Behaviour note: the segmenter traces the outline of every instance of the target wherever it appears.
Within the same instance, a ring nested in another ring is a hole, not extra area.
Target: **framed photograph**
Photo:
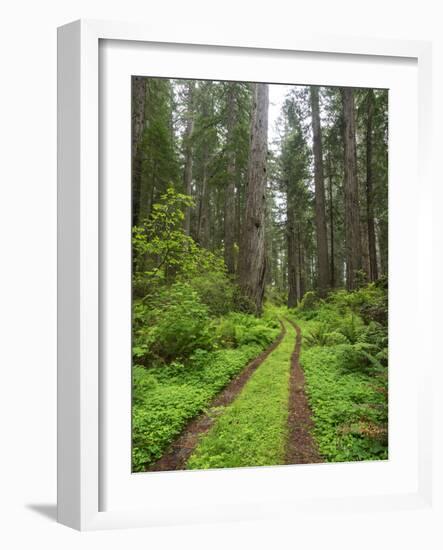
[[[419,362],[419,346],[411,346],[411,335],[421,336],[420,313],[430,291],[421,266],[429,262],[429,170],[431,49],[428,43],[306,36],[282,37],[279,43],[222,40],[167,35],[133,24],[80,21],[60,27],[58,37],[58,185],[59,356],[58,363],[58,521],[81,530],[290,516],[327,509],[376,511],[431,507],[430,362]]]

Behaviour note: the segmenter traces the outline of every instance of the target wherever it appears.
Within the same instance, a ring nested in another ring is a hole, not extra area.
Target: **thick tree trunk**
[[[318,289],[320,296],[324,296],[330,283],[328,256],[328,248],[325,205],[325,195],[323,165],[322,137],[319,108],[319,91],[317,86],[311,86],[310,91],[312,115],[313,142],[314,164],[315,200],[315,215],[316,231],[317,253],[318,277]]]
[[[250,150],[248,174],[248,185],[246,195],[246,202],[240,247],[238,271],[240,288],[250,303],[251,308],[255,314],[261,315],[264,295],[266,267],[265,240],[265,220],[267,165],[267,142],[268,124],[269,90],[267,84],[254,84],[253,105],[251,124]]]
[[[228,84],[227,111],[227,136],[228,144],[227,183],[225,197],[224,222],[224,258],[228,273],[233,274],[235,271],[235,250],[234,252],[235,238],[236,209],[235,200],[236,167],[235,158],[235,151],[233,146],[236,119],[235,107],[236,109],[235,100],[235,83]]]
[[[356,138],[355,121],[354,98],[353,90],[350,88],[341,88],[343,108],[344,132],[344,172],[345,176],[344,183],[345,211],[345,234],[346,264],[347,270],[346,277],[347,289],[352,290],[356,288],[358,284],[358,273],[361,269],[362,255],[360,228],[359,201],[358,192],[356,153]]]
[[[373,160],[372,156],[373,146],[373,139],[372,141],[373,126],[374,93],[372,89],[367,92],[367,114],[366,137],[366,191],[367,213],[368,246],[369,250],[369,277],[372,282],[378,280],[378,273],[376,243],[374,215],[373,198],[373,169],[372,164]]]
[[[142,157],[141,144],[143,135],[143,131],[145,123],[146,109],[147,78],[135,76],[132,79],[132,145],[131,149],[132,155],[132,219],[133,226],[139,224],[140,196]]]
[[[185,158],[184,175],[184,188],[185,194],[192,196],[192,137],[194,126],[194,100],[195,82],[191,80],[188,84],[187,95],[187,102],[186,125],[184,137],[184,154]],[[190,236],[190,230],[191,210],[189,206],[185,211],[184,228],[186,234]]]

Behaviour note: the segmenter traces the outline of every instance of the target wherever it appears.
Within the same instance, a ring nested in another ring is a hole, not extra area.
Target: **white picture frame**
[[[419,172],[403,176],[419,182],[421,200],[416,222],[419,230],[417,241],[412,245],[421,265],[430,265],[430,249],[423,244],[429,236],[431,183],[428,154],[431,131],[431,47],[429,43],[304,35],[282,37],[277,41],[264,38],[255,41],[214,37],[178,35],[176,30],[170,37],[138,24],[95,21],[79,21],[60,27],[58,34],[58,186],[58,295],[58,522],[82,530],[159,525],[282,516],[302,511],[319,512],[331,507],[345,511],[358,508],[363,511],[430,508],[432,504],[431,429],[429,421],[431,402],[430,361],[423,364],[414,386],[409,387],[418,406],[412,409],[417,432],[414,436],[413,460],[406,465],[398,485],[385,491],[353,491],[362,475],[383,475],[395,477],[397,467],[394,460],[384,474],[377,464],[324,466],[306,467],[303,475],[330,486],[328,492],[306,490],[300,498],[291,498],[281,489],[291,480],[296,467],[286,467],[206,472],[176,472],[132,476],[130,484],[149,491],[151,501],[163,485],[171,496],[176,485],[178,493],[200,485],[207,489],[231,482],[238,488],[244,483],[261,488],[258,492],[251,491],[246,503],[227,494],[216,503],[208,491],[201,505],[182,502],[151,506],[128,505],[132,493],[115,493],[111,507],[103,506],[103,483],[112,483],[114,473],[102,453],[109,449],[105,435],[106,400],[101,386],[103,367],[101,363],[100,342],[102,326],[101,303],[107,295],[100,285],[103,263],[101,233],[107,227],[100,224],[101,200],[100,181],[101,129],[98,119],[101,111],[99,88],[101,64],[100,44],[108,41],[125,46],[125,56],[131,55],[131,48],[152,44],[160,52],[163,46],[179,50],[201,52],[209,59],[222,51],[233,60],[245,55],[279,58],[283,66],[289,55],[330,56],[352,63],[370,63],[384,60],[394,69],[399,64],[413,64],[419,93],[409,99],[416,102],[417,125],[412,121],[413,132],[419,139],[411,148]],[[424,275],[418,268],[409,282],[417,287],[417,295],[413,299],[417,312],[425,307],[423,298],[432,291],[421,287]],[[346,477],[349,490],[343,494],[334,489],[341,475]],[[403,288],[400,282],[392,297],[399,302]],[[214,66],[212,78],[221,78],[221,64]],[[128,402],[129,384],[121,398]],[[398,217],[398,229],[405,221]],[[121,439],[123,445],[130,443]]]

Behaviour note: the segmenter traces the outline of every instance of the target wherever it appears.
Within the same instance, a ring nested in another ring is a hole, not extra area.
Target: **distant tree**
[[[233,274],[235,271],[235,228],[236,206],[235,202],[236,176],[235,136],[236,124],[236,87],[239,86],[235,83],[228,83],[227,88],[227,180],[224,211],[224,256],[226,265],[229,273]]]
[[[316,241],[317,249],[318,281],[317,280],[319,295],[324,296],[330,283],[328,256],[328,246],[326,222],[323,158],[322,132],[320,118],[319,95],[319,90],[317,86],[310,86],[310,93],[312,116],[313,149],[314,157],[315,206]]]
[[[341,88],[343,108],[344,154],[344,167],[345,227],[346,265],[346,284],[348,290],[354,290],[358,285],[358,273],[361,269],[362,265],[362,254],[360,228],[359,197],[357,175],[356,136],[354,98],[354,91],[350,88]]]
[[[132,212],[134,225],[138,222],[140,203],[140,186],[142,166],[142,154],[141,147],[143,132],[145,126],[146,108],[146,96],[148,80],[144,77],[134,76],[132,80],[132,171],[133,199],[133,208]]]
[[[186,94],[186,109],[185,116],[186,122],[185,133],[183,141],[184,145],[184,166],[183,183],[184,191],[188,196],[192,196],[192,180],[193,158],[192,140],[194,127],[194,106],[195,84],[194,80],[187,81]],[[187,207],[185,212],[184,227],[186,235],[190,235],[191,208]]]
[[[378,272],[376,246],[373,195],[373,123],[374,101],[374,93],[371,89],[366,92],[366,102],[367,106],[366,119],[366,206],[367,222],[368,240],[369,254],[370,280],[374,281],[378,279]]]
[[[288,122],[281,153],[283,188],[286,196],[286,224],[288,283],[288,307],[295,307],[302,298],[305,288],[305,250],[304,240],[301,233],[301,229],[306,220],[306,212],[309,207],[308,192],[307,188],[308,178],[309,154],[299,119],[293,111],[293,104],[287,103],[287,118]]]

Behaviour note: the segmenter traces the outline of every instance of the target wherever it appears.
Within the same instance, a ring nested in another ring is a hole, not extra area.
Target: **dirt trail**
[[[214,399],[210,404],[208,408],[210,412],[202,414],[190,422],[174,442],[170,446],[162,457],[157,461],[148,467],[146,471],[163,471],[180,470],[185,469],[186,462],[196,447],[201,435],[209,430],[222,410],[220,408],[228,405],[233,402],[253,373],[277,347],[282,340],[286,332],[284,324],[280,321],[282,329],[278,337],[268,348],[252,361],[235,377],[231,381]]]
[[[324,462],[318,450],[311,434],[313,423],[311,418],[312,414],[305,392],[305,381],[304,374],[299,362],[299,358],[302,338],[300,328],[293,322],[287,319],[295,329],[297,334],[296,339],[296,344],[291,359],[290,388],[288,423],[288,439],[286,453],[286,464],[306,464]]]

